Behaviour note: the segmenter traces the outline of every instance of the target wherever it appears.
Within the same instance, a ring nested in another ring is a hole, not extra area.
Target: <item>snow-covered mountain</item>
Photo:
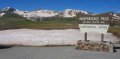
[[[34,17],[51,17],[55,16],[59,14],[59,12],[48,10],[42,10],[30,11],[23,11],[17,10],[13,12],[20,15],[21,15],[21,16],[29,18]]]
[[[9,7],[5,7],[7,8],[2,8],[4,9],[0,10],[0,17],[8,13],[15,13],[13,12],[17,10],[16,9]]]
[[[56,16],[65,17],[75,17],[77,13],[89,14],[87,13],[89,12],[79,10],[67,9],[61,12],[59,11],[45,10],[40,9],[42,10],[30,11],[23,11],[17,10],[13,12],[28,18],[33,17],[52,17]]]
[[[14,13],[24,17],[28,19],[34,18],[34,19],[38,18],[47,17],[57,17],[55,16],[60,17],[66,17],[64,18],[71,17],[75,17],[79,14],[82,15],[86,15],[90,14],[91,15],[95,15],[90,13],[90,12],[80,10],[68,9],[61,11],[47,10],[40,9],[32,11],[22,11],[14,8],[8,7],[1,9],[0,12],[0,17],[8,13]],[[113,15],[113,19],[120,19],[120,13],[114,13]]]
[[[0,11],[3,13],[12,13],[17,10],[15,8],[7,7],[5,8],[4,8]]]
[[[77,13],[88,14],[90,14],[88,12],[80,10],[68,9],[67,9],[63,11],[58,11],[48,10],[44,10],[40,9],[33,11],[24,11],[18,10],[14,8],[8,7],[4,8],[3,8],[0,13],[1,16],[5,15],[4,14],[9,12],[10,13],[15,13],[27,18],[31,18],[31,17],[35,18],[46,17],[53,17],[57,16],[62,17],[75,17]]]
[[[61,16],[66,17],[75,17],[77,13],[88,14],[90,14],[88,12],[80,10],[68,9],[67,9],[63,11],[63,15]]]

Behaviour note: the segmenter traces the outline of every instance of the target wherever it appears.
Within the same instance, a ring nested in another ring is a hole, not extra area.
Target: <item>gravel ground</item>
[[[107,52],[103,52],[89,51],[75,50],[75,47],[73,46],[66,46],[62,47],[63,46],[59,47],[14,47],[6,49],[0,49],[0,59],[120,59],[120,51],[113,53]]]
[[[23,45],[36,46],[51,45],[75,45],[77,40],[84,40],[84,33],[82,33],[78,30],[77,29],[73,29],[57,30],[43,30],[27,29],[14,29],[10,30],[6,30],[0,31],[0,44],[8,44],[19,45]],[[88,40],[99,41],[101,40],[101,35],[97,33],[88,33]],[[103,40],[108,41],[113,41],[111,42],[120,41],[118,40],[120,39],[115,36],[111,34],[113,33],[108,33],[106,34],[105,35],[105,39]]]

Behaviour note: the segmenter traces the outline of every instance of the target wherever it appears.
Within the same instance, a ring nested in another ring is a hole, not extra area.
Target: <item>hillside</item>
[[[42,22],[41,20],[40,22],[38,18],[37,21],[30,21],[30,20],[23,17],[19,15],[12,13],[8,13],[10,14],[6,14],[2,17],[0,17],[0,27],[1,31],[3,29],[11,29],[24,28],[28,28],[35,29],[33,28],[38,29],[61,29],[74,28],[78,28],[77,23],[78,25],[78,20],[75,18],[69,18],[55,17],[43,18]]]

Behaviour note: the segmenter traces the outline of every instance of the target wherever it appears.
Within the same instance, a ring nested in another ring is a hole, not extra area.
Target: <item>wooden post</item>
[[[87,40],[87,32],[85,32],[85,36],[84,37],[86,42]]]
[[[104,34],[101,34],[101,42],[104,42]]]

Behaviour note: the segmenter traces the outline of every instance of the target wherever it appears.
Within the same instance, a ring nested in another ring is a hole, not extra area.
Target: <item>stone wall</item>
[[[109,45],[105,42],[94,42],[86,41],[88,42],[84,41],[79,41],[81,40],[77,41],[76,49],[80,50],[84,50],[97,51],[109,52]]]

